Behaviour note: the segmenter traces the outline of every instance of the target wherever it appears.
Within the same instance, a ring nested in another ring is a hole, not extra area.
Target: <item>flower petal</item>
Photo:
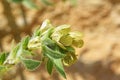
[[[76,47],[81,48],[83,46],[84,42],[83,40],[73,40],[73,45]]]
[[[83,34],[77,31],[73,32],[71,32],[69,33],[72,38],[76,40],[80,40],[83,36]]]

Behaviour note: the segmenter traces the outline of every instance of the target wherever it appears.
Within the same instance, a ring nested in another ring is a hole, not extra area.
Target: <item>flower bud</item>
[[[28,49],[36,49],[41,48],[41,42],[39,36],[37,36],[31,39],[30,40],[28,43]]]
[[[47,18],[42,24],[40,28],[41,32],[43,32],[52,27],[53,27],[49,20]]]

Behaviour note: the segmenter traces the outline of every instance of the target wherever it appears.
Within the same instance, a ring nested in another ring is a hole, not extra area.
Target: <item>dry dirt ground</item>
[[[69,24],[72,26],[72,30],[76,30],[80,31],[84,33],[84,44],[83,48],[79,49],[75,49],[77,50],[78,58],[78,62],[73,65],[70,67],[65,67],[65,68],[67,75],[67,80],[120,80],[120,1],[118,0],[79,0],[78,5],[73,7],[68,3],[62,3],[64,2],[55,3],[57,4],[53,7],[48,7],[43,10],[38,17],[40,18],[37,21],[36,25],[40,24],[43,20],[47,18],[51,20],[54,25]],[[39,69],[33,72],[30,72],[26,70],[24,71],[24,75],[26,79],[27,80],[65,80],[59,76],[56,71],[51,75],[53,76],[48,75],[47,71],[45,69],[43,64]],[[38,12],[29,10],[25,13],[27,14],[28,21],[30,17],[35,16],[34,14]],[[17,78],[16,76],[16,80],[19,80],[19,75]],[[5,40],[4,43],[6,43]]]

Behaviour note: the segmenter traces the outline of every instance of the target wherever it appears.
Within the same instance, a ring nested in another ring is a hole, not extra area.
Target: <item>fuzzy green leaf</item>
[[[0,65],[2,65],[6,59],[7,55],[6,57],[6,53],[2,52],[4,53],[0,53]]]
[[[42,51],[44,55],[51,57],[55,59],[61,58],[65,56],[65,55],[58,50],[58,47],[61,48],[58,46],[57,45],[57,44],[49,38],[45,38],[42,42],[43,42],[42,45]]]
[[[15,60],[19,57],[17,57],[17,53],[21,51],[20,50],[19,47],[20,49],[20,44],[17,45],[17,46],[13,48],[11,52],[9,54],[7,58],[4,63],[4,64],[8,64],[6,63],[11,64],[15,64],[17,60]]]
[[[59,52],[60,51],[55,51],[44,45],[42,46],[43,54],[49,57],[53,57],[51,58],[56,59],[64,57],[65,55]]]
[[[27,69],[32,71],[33,70],[34,70],[40,66],[41,61],[30,59],[21,58],[21,60],[24,65]]]
[[[27,36],[22,40],[21,45],[21,46],[23,49],[27,49],[28,41],[29,43],[30,38],[31,37]]]
[[[34,32],[33,35],[33,37],[40,36],[41,32],[39,28],[40,27],[37,27]]]
[[[61,61],[61,59],[56,59],[55,58],[54,63],[56,69],[59,73],[61,75],[65,78],[66,78],[66,75],[64,70],[63,65]]]
[[[52,72],[53,66],[53,62],[49,59],[48,58],[47,65],[46,63],[48,73],[51,74]]]

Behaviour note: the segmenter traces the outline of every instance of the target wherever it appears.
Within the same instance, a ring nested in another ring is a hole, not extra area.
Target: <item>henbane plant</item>
[[[32,71],[36,69],[40,66],[40,64],[44,62],[46,63],[46,68],[49,74],[51,74],[54,67],[58,72],[59,74],[65,78],[66,78],[65,72],[64,70],[64,66],[70,66],[76,62],[77,61],[77,57],[76,56],[74,47],[78,47],[81,48],[83,46],[82,33],[75,31],[76,32],[72,32],[70,29],[70,25],[61,25],[57,27],[55,27],[51,24],[49,20],[48,19],[44,21],[39,29],[36,29],[33,34],[32,37],[27,36],[20,41],[17,45],[13,47],[9,54],[8,54],[5,52],[1,52],[0,55],[0,73],[8,71],[11,68],[19,63],[22,63],[28,70]],[[37,60],[33,59],[34,54],[35,54],[34,50],[40,50],[42,55],[40,58],[42,60]],[[44,60],[45,58],[45,61]]]

